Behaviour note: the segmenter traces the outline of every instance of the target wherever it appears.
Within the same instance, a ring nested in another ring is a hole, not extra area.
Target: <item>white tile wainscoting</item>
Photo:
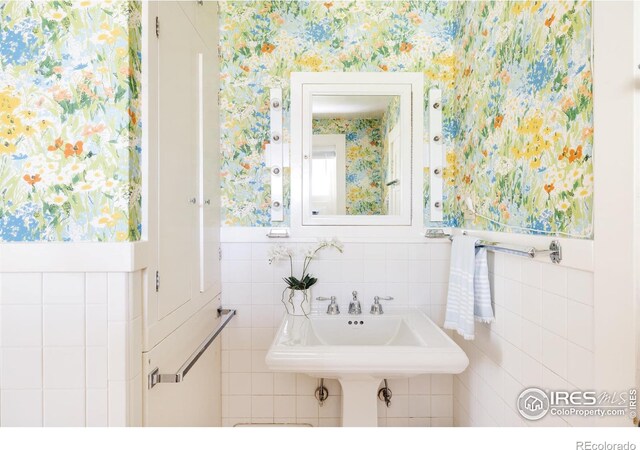
[[[339,426],[341,421],[341,399],[339,383],[335,380],[324,380],[331,396],[320,408],[313,394],[319,381],[301,374],[272,373],[267,368],[263,359],[284,314],[281,297],[284,286],[283,277],[289,275],[289,264],[282,262],[272,265],[268,264],[268,251],[274,244],[281,244],[297,248],[301,260],[301,250],[316,244],[315,240],[290,242],[285,240],[270,243],[222,243],[222,304],[237,309],[238,315],[223,334],[222,347],[222,403],[223,425],[228,426],[247,423],[303,423],[315,426]],[[343,255],[333,249],[322,252],[311,264],[310,272],[320,280],[312,290],[313,297],[337,295],[342,313],[346,313],[352,290],[358,291],[364,314],[368,314],[374,295],[394,296],[393,304],[422,307],[439,325],[443,323],[451,244],[433,242],[389,243],[377,242],[346,242]],[[387,409],[383,402],[378,402],[379,424],[385,426],[451,426],[453,422],[453,378],[449,374],[388,380],[393,396],[391,407]],[[299,260],[294,263],[294,271],[300,271],[303,263]],[[326,302],[315,306],[325,310]]]
[[[500,253],[490,253],[490,269],[496,321],[489,325],[476,323],[476,340],[469,341],[456,337],[458,343],[468,355],[470,364],[466,371],[454,377],[454,425],[459,426],[588,426],[595,424],[593,419],[573,416],[566,419],[549,415],[536,422],[525,421],[517,412],[516,403],[520,392],[526,387],[538,387],[544,389],[594,389],[594,322],[593,273],[540,262]]]
[[[142,422],[141,338],[142,334],[142,271],[128,273],[84,272],[0,273],[0,426],[140,426]]]

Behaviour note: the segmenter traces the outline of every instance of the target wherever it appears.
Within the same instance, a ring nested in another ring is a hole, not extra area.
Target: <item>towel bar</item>
[[[158,367],[154,368],[148,376],[148,389],[152,389],[157,383],[180,383],[195,364],[236,313],[235,309],[226,309],[218,308],[218,317],[225,316],[221,321],[216,328],[200,345],[190,356],[184,364],[178,369],[177,373],[171,374],[161,374]]]
[[[549,249],[536,249],[535,247],[515,245],[482,240],[478,240],[475,247],[483,247],[490,251],[496,251],[525,257],[534,258],[537,254],[548,253],[551,260],[554,264],[559,264],[562,260],[562,249],[559,241],[553,240],[550,244]],[[453,236],[449,236],[449,240],[453,241]]]

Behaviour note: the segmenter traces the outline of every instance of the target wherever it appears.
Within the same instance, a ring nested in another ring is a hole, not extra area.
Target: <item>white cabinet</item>
[[[150,268],[148,275],[148,295],[146,323],[145,348],[149,349],[187,320],[196,311],[220,293],[219,234],[220,230],[218,93],[219,73],[217,54],[217,2],[178,2],[162,1],[150,3],[147,23],[154,26],[153,33],[148,33],[149,109],[148,122],[150,147],[149,165],[150,203],[149,238],[155,248],[157,266]],[[155,17],[157,21],[158,36],[155,35]]]

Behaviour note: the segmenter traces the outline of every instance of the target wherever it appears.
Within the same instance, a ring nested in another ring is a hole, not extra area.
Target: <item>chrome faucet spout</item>
[[[362,310],[360,302],[358,299],[358,295],[357,291],[353,291],[352,294],[352,299],[349,305],[348,312],[349,314],[354,315],[358,315],[362,313]]]

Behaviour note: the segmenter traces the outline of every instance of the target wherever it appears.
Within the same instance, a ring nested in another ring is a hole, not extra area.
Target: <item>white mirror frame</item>
[[[293,72],[291,76],[291,221],[292,233],[296,235],[321,235],[335,233],[331,226],[341,226],[341,234],[358,236],[364,233],[371,235],[401,235],[422,233],[424,209],[423,200],[423,126],[424,104],[423,73],[381,73],[367,72],[321,73]],[[304,199],[305,186],[308,181],[309,161],[303,157],[303,152],[310,154],[312,141],[311,118],[311,96],[315,94],[342,95],[348,94],[357,95],[397,95],[401,97],[401,117],[411,117],[410,121],[402,121],[402,136],[410,139],[403,139],[402,150],[406,158],[403,165],[402,180],[409,180],[408,195],[403,196],[400,215],[350,216],[346,215],[324,216],[312,216],[310,210],[303,208],[310,203]]]

